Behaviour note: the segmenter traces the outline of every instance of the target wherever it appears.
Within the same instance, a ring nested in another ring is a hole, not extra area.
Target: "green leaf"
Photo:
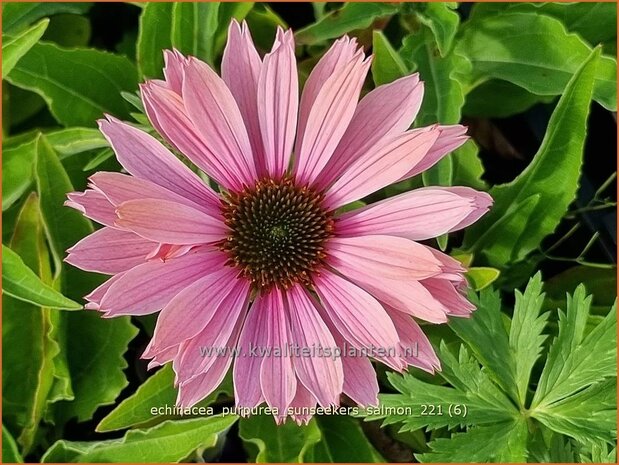
[[[476,357],[484,366],[488,370],[487,374],[507,393],[514,399],[517,399],[515,376],[515,357],[510,348],[508,338],[504,328],[503,317],[501,310],[501,301],[497,292],[487,289],[479,294],[479,298],[471,295],[471,301],[478,307],[470,319],[452,319],[449,323],[450,328],[470,347]]]
[[[437,2],[435,3],[420,3],[415,5],[418,7],[417,16],[418,20],[429,28],[434,36],[441,56],[446,56],[450,50],[460,23],[460,18],[458,14],[454,9],[458,7],[456,2]]]
[[[215,50],[214,47],[215,43],[214,38],[218,28],[218,15],[220,4],[217,2],[178,2],[173,4],[171,33],[172,45],[184,54],[195,56],[208,62],[213,64]]]
[[[129,318],[102,319],[99,315],[93,312],[82,311],[69,313],[66,318],[66,329],[68,336],[64,344],[75,399],[71,401],[64,401],[54,404],[54,418],[62,424],[75,416],[79,422],[90,419],[98,407],[113,404],[120,393],[128,384],[124,371],[128,366],[123,356],[129,343],[139,331],[131,323]]]
[[[495,15],[504,11],[538,13],[553,17],[561,21],[568,31],[575,32],[594,46],[604,42],[615,41],[616,37],[617,11],[616,6],[610,2],[572,2],[520,3],[480,3],[474,3],[471,13],[471,19]]]
[[[465,115],[485,118],[505,118],[516,114],[523,113],[537,103],[550,103],[556,96],[540,96],[529,92],[525,89],[510,82],[498,79],[491,79],[473,88],[466,96],[466,100],[463,112]],[[500,96],[500,101],[496,100],[496,96]]]
[[[544,300],[544,295],[541,291],[542,287],[541,274],[537,273],[529,282],[524,293],[516,290],[515,295],[516,301],[509,334],[509,346],[515,363],[514,368],[514,375],[517,391],[517,398],[519,405],[524,407],[531,374],[533,368],[542,351],[543,344],[547,337],[541,333],[545,328],[549,313],[539,314]]]
[[[484,167],[478,155],[479,149],[473,140],[469,139],[460,147],[454,151],[451,157],[453,166],[453,171],[452,180],[454,185],[462,185],[472,187],[481,190],[487,190],[487,185],[482,179],[484,172]]]
[[[306,462],[315,463],[380,463],[385,461],[368,440],[356,419],[340,415],[326,415],[317,417],[317,421],[323,438],[304,457]]]
[[[548,16],[523,13],[507,13],[471,20],[464,28],[457,49],[473,62],[472,83],[479,84],[489,79],[501,79],[517,85],[536,95],[560,95],[572,77],[591,53],[591,47],[576,35],[568,33],[560,21]],[[616,60],[609,57],[601,57],[596,73],[593,98],[609,110],[616,111]]]
[[[173,18],[172,14],[174,6],[173,2],[147,2],[143,9],[140,18],[139,33],[137,41],[137,62],[140,73],[143,77],[150,78],[159,78],[163,77],[163,68],[164,64],[163,51],[172,47],[171,36]]]
[[[14,439],[4,425],[2,427],[2,463],[23,463],[24,461],[19,452],[18,447]]]
[[[32,182],[32,167],[34,159],[34,141],[21,146],[2,150],[2,170],[3,174],[2,191],[2,210],[4,211],[14,204],[27,190]]]
[[[410,431],[425,427],[435,429],[447,426],[451,427],[467,425],[489,425],[516,418],[518,412],[510,401],[480,367],[477,361],[471,357],[465,347],[461,346],[457,359],[443,342],[438,353],[443,366],[440,375],[454,387],[441,386],[426,383],[409,374],[399,375],[388,373],[389,382],[398,390],[400,394],[379,394],[380,404],[379,409],[369,408],[365,411],[366,419],[371,420],[383,418],[383,425],[398,423],[402,423],[402,431]]]
[[[178,421],[167,421],[149,429],[128,431],[124,438],[93,442],[74,442],[63,440],[58,441],[43,455],[42,462],[49,463],[86,462],[94,463],[111,462],[124,462],[128,461],[157,463],[178,462],[184,459],[197,449],[213,447],[217,442],[218,436],[229,428],[236,420],[236,416],[213,416],[205,418],[200,418]]]
[[[611,446],[605,441],[593,441],[588,443],[580,449],[580,459],[582,463],[617,463],[617,448]]]
[[[215,41],[215,50],[220,52],[224,48],[227,38],[228,25],[233,18],[240,22],[250,13],[254,7],[254,2],[222,2],[219,7],[219,29],[218,29]]]
[[[372,50],[374,57],[371,67],[372,74],[375,85],[379,86],[383,84],[389,83],[408,74],[406,66],[396,50],[395,50],[381,31],[373,31],[373,41]]]
[[[2,6],[2,28],[4,33],[9,33],[13,34],[22,30],[40,19],[62,13],[83,14],[87,12],[91,7],[93,3],[85,2],[23,2],[5,2]]]
[[[32,47],[40,39],[47,28],[50,20],[44,19],[30,28],[14,36],[3,35],[2,42],[2,79],[6,77],[16,64]]]
[[[548,427],[557,432],[570,436],[583,443],[596,439],[612,442],[616,439],[617,388],[616,379],[609,379],[600,383],[592,385],[576,394],[553,404],[546,409],[536,409],[535,418]]]
[[[332,11],[316,22],[298,31],[295,35],[296,43],[300,45],[313,45],[324,41],[330,39],[338,37],[356,30],[368,28],[377,20],[396,14],[398,11],[398,6],[384,3],[371,2],[363,3],[351,2],[344,4],[341,8]]]
[[[43,283],[39,277],[27,266],[17,254],[8,247],[2,244],[2,265],[3,269],[2,278],[2,282],[3,292],[10,296],[29,303],[50,308],[56,308],[70,310],[77,310],[82,308],[79,304],[65,297],[60,293]]]
[[[67,193],[74,191],[72,184],[57,154],[44,135],[39,135],[35,141],[36,158],[35,163],[35,175],[37,187],[41,201],[41,209],[46,227],[46,232],[49,237],[51,249],[58,274],[62,268],[62,261],[65,251],[94,230],[90,221],[74,210],[63,206]],[[67,287],[67,293],[71,291],[75,292],[76,283],[72,282],[71,287]],[[71,266],[68,270],[75,270]]]
[[[582,282],[588,291],[593,294],[593,298],[592,302],[593,306],[598,306],[598,310],[606,314],[608,310],[612,305],[617,296],[617,272],[616,268],[600,268],[594,267],[577,265],[553,277],[544,283],[544,289],[548,295],[550,301],[546,307],[550,309],[549,305],[554,305],[554,308],[560,307],[565,309],[565,297],[567,292],[572,290],[577,287]]]
[[[28,133],[26,138],[19,136],[6,139],[3,149],[2,168],[4,179],[2,184],[3,194],[3,211],[7,209],[25,193],[31,185],[34,178],[33,167],[36,154],[36,142],[39,132]],[[74,127],[47,132],[46,137],[49,143],[58,154],[61,160],[73,155],[91,150],[100,149],[109,145],[100,132],[96,129]]]
[[[434,37],[428,29],[423,29],[421,33],[416,35],[408,35],[403,41],[403,45],[400,51],[400,55],[410,68],[419,72],[425,84],[424,100],[419,114],[416,119],[416,126],[424,126],[438,122],[444,124],[455,124],[460,122],[462,107],[464,103],[465,87],[471,68],[471,64],[465,55],[455,49],[444,58],[438,53]]]
[[[3,421],[15,434],[24,454],[28,453],[32,446],[41,421],[45,413],[50,393],[53,387],[56,374],[54,361],[60,350],[54,336],[54,310],[37,307],[29,303],[11,298],[5,293],[3,297],[2,328],[3,359]],[[17,219],[11,240],[9,245],[20,254],[28,268],[46,283],[51,282],[51,274],[49,260],[49,252],[45,244],[37,196],[33,194],[25,201]]]
[[[526,447],[528,434],[526,422],[522,420],[503,422],[490,426],[470,428],[467,432],[454,434],[450,439],[443,438],[435,439],[429,443],[431,452],[415,456],[420,462],[433,463],[523,463],[527,461],[527,451]]]
[[[147,379],[132,395],[125,399],[97,425],[96,431],[101,432],[113,431],[141,425],[157,420],[159,422],[178,417],[168,414],[160,414],[157,410],[154,416],[152,409],[176,405],[177,390],[174,386],[174,375],[171,365],[167,365]],[[199,408],[210,406],[221,394],[233,395],[231,379],[227,377],[218,388],[205,399],[195,406]]]
[[[68,126],[94,126],[97,118],[101,118],[105,112],[122,118],[129,116],[129,106],[119,93],[123,91],[132,91],[137,88],[137,72],[133,64],[125,57],[93,49],[65,49],[50,43],[37,43],[22,58],[7,77],[8,81],[17,86],[35,92],[45,99],[54,117],[62,124]]]
[[[467,272],[467,277],[471,286],[472,290],[477,291],[484,289],[494,282],[500,276],[500,271],[495,268],[487,267],[470,267]]]
[[[559,314],[559,332],[550,349],[532,404],[532,416],[538,411],[543,412],[554,404],[586,388],[590,385],[604,380],[609,377],[616,376],[616,304],[609,313],[585,338],[585,329],[592,297],[586,297],[584,286],[580,285],[576,290],[572,298],[568,297],[567,312]]]
[[[300,426],[293,422],[289,421],[281,425],[276,424],[273,417],[268,415],[255,415],[239,420],[239,434],[241,438],[252,453],[253,461],[262,463],[266,462],[279,463],[303,462],[306,456],[311,453],[312,448],[321,440],[321,434],[315,419],[310,420],[309,424]]]
[[[512,182],[495,187],[489,191],[495,202],[491,211],[465,233],[464,248],[470,251],[478,251],[485,256],[490,264],[499,268],[523,258],[537,247],[545,236],[553,232],[573,200],[578,187],[587,120],[596,64],[600,52],[596,49],[571,79],[551,117],[546,133],[540,148],[529,166]],[[557,173],[561,173],[561,182],[557,182]]]

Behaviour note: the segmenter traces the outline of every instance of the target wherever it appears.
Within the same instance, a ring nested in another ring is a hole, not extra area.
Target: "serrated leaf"
[[[600,52],[596,49],[583,64],[570,81],[552,115],[542,144],[530,165],[512,182],[495,187],[489,191],[495,202],[490,212],[465,232],[464,249],[471,251],[479,250],[493,266],[500,268],[511,262],[521,259],[538,246],[544,237],[554,231],[576,194],[582,161],[582,156],[596,63]],[[556,174],[561,172],[561,182],[557,182]],[[523,210],[529,211],[525,217]]]
[[[77,310],[82,308],[81,305],[64,296],[51,287],[42,282],[40,278],[27,266],[17,254],[8,247],[4,245],[2,247],[2,281],[3,293],[31,304],[50,308],[54,308],[70,310]]]
[[[524,407],[532,369],[541,353],[546,336],[542,334],[548,318],[548,313],[540,314],[540,310],[544,300],[544,295],[541,291],[542,287],[541,274],[537,273],[529,282],[523,295],[516,289],[515,294],[516,301],[509,334],[509,346],[514,356],[514,376],[517,389],[517,399],[520,405]]]
[[[485,17],[470,21],[462,30],[462,36],[458,43],[457,49],[471,60],[473,65],[472,82],[478,84],[490,79],[500,79],[511,82],[537,95],[560,95],[572,77],[591,54],[592,50],[588,44],[575,34],[569,34],[559,20],[548,16],[536,14],[506,12],[502,14]],[[594,72],[595,82],[593,93],[594,99],[611,111],[616,110],[616,59],[604,56],[600,59],[598,67]]]
[[[389,83],[408,74],[406,66],[399,55],[382,32],[383,31],[373,31],[372,51],[374,58],[372,62],[371,69],[373,80],[376,86]]]
[[[322,439],[305,455],[305,461],[311,463],[379,463],[384,462],[384,458],[380,455],[369,441],[356,419],[340,415],[324,415],[316,418],[321,432]]]
[[[306,456],[321,439],[321,434],[314,417],[307,425],[300,426],[290,420],[282,425],[276,425],[273,417],[268,415],[255,415],[239,420],[239,435],[251,453],[252,461],[259,463],[269,462],[278,463],[303,462]]]
[[[492,426],[470,428],[467,432],[454,434],[450,439],[441,438],[433,440],[429,444],[431,452],[415,455],[421,463],[447,463],[451,462],[462,463],[526,463],[527,453],[526,444],[528,435],[526,422],[522,420],[507,422],[502,422]]]
[[[617,405],[617,390],[616,379],[610,379],[597,384],[594,384],[572,396],[566,398],[553,404],[547,408],[535,410],[535,418],[548,427],[557,432],[570,436],[583,443],[596,439],[611,442],[616,439],[617,431],[616,415]]]
[[[22,56],[26,54],[42,36],[46,29],[49,23],[49,19],[44,19],[30,28],[15,35],[3,35],[2,42],[2,78],[4,79],[9,73]]]
[[[98,424],[96,430],[100,432],[113,431],[137,426],[155,421],[159,422],[177,417],[158,413],[154,416],[150,409],[176,405],[177,390],[174,386],[174,375],[171,365],[166,365],[140,385],[134,394],[125,399]],[[199,408],[209,406],[222,394],[233,395],[231,378],[227,377],[219,387],[204,400],[195,405]]]
[[[586,297],[584,286],[580,285],[576,290],[572,298],[568,297],[567,309],[566,313],[560,313],[559,326],[559,334],[552,344],[531,407],[533,416],[536,410],[544,411],[557,402],[609,377],[616,376],[616,303],[605,318],[585,337],[585,329],[591,301],[591,297]]]
[[[17,86],[37,93],[47,102],[51,112],[58,122],[66,126],[94,126],[97,119],[102,117],[104,113],[110,113],[121,118],[129,116],[129,105],[120,95],[121,91],[134,91],[137,87],[137,71],[132,63],[125,57],[93,49],[63,48],[53,44],[40,42],[36,44],[21,59],[7,77],[8,81]]]
[[[494,379],[496,383],[502,387],[503,391],[509,394],[513,399],[517,399],[515,375],[515,356],[510,349],[507,335],[504,328],[499,295],[496,291],[486,289],[480,293],[479,297],[473,296],[471,300],[477,306],[477,310],[473,313],[471,319],[452,319],[449,323],[450,328],[470,347],[476,357],[489,371],[488,375]]]
[[[3,424],[2,429],[2,463],[23,463],[24,461],[19,452],[18,447],[14,439],[10,433]]]
[[[211,417],[176,421],[167,421],[149,429],[128,431],[124,438],[93,442],[74,442],[62,440],[56,442],[43,456],[42,462],[47,463],[90,462],[90,463],[138,461],[154,463],[178,462],[185,458],[197,449],[212,447],[216,444],[219,435],[232,425],[236,420],[235,416],[215,416]]]
[[[457,358],[448,350],[446,344],[441,344],[439,355],[442,365],[440,375],[454,387],[441,386],[426,383],[409,374],[399,375],[388,373],[389,382],[398,390],[400,394],[379,394],[380,404],[379,409],[366,409],[366,420],[384,419],[383,425],[398,423],[402,423],[402,431],[414,430],[424,427],[435,429],[447,426],[451,427],[469,425],[486,425],[513,419],[517,416],[518,412],[508,398],[481,369],[477,361],[471,357],[465,347],[461,345],[459,354]],[[454,415],[452,411],[456,405],[458,414]]]
[[[385,3],[370,2],[364,3],[351,2],[344,4],[341,8],[332,11],[328,13],[316,22],[296,32],[295,36],[297,44],[310,45],[316,44],[326,40],[338,37],[355,30],[364,29],[370,27],[374,21],[396,14],[398,11],[398,6]]]

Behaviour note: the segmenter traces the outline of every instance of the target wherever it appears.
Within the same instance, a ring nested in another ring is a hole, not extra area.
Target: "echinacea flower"
[[[342,207],[429,168],[468,139],[461,125],[409,129],[422,102],[423,84],[416,73],[381,86],[358,100],[370,63],[354,39],[346,37],[337,40],[312,71],[299,97],[293,33],[279,29],[271,52],[260,58],[246,26],[232,22],[219,76],[204,62],[175,51],[165,51],[165,80],[149,80],[140,87],[146,114],[158,134],[219,186],[216,191],[152,135],[109,116],[98,124],[128,174],[101,172],[94,174],[85,193],[70,193],[67,204],[104,226],[71,248],[66,261],[82,269],[113,276],[87,296],[87,308],[100,311],[107,317],[160,313],[151,342],[143,355],[153,367],[172,362],[179,390],[177,403],[184,407],[196,404],[219,385],[232,364],[236,406],[251,409],[265,402],[275,410],[278,422],[290,415],[299,422],[309,421],[308,407],[338,405],[342,392],[362,406],[377,405],[378,385],[370,357],[400,371],[411,365],[433,373],[441,365],[416,319],[441,324],[451,316],[467,316],[474,308],[465,298],[464,268],[454,259],[419,242],[470,225],[486,212],[493,201],[487,194],[465,187],[425,187],[343,213]]]

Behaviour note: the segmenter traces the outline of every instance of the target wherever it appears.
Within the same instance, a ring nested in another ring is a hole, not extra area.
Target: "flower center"
[[[228,253],[231,263],[239,268],[244,276],[251,280],[257,288],[268,289],[275,285],[285,290],[296,282],[311,284],[311,274],[316,271],[325,257],[324,244],[327,238],[333,233],[333,219],[322,206],[323,195],[306,187],[297,186],[291,178],[286,177],[280,180],[264,179],[239,193],[229,193],[222,201],[225,221],[230,230],[227,238],[221,245],[222,249]]]

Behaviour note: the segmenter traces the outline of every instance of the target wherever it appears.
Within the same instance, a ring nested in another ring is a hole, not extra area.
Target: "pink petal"
[[[415,240],[423,240],[434,237],[466,227],[487,212],[492,201],[489,195],[466,187],[458,188],[443,188],[427,187],[404,193],[347,213],[338,218],[337,227],[338,234],[351,236],[371,234],[382,234],[393,235]]]
[[[433,323],[442,323],[447,321],[448,309],[435,299],[425,287],[417,281],[409,278],[394,278],[382,275],[371,268],[365,268],[357,266],[350,266],[343,262],[333,261],[332,266],[344,276],[379,300],[397,309]]]
[[[409,316],[396,310],[386,307],[388,313],[392,319],[398,332],[400,339],[404,357],[407,363],[430,373],[433,373],[441,368],[440,362],[429,340],[415,320]]]
[[[466,134],[467,128],[460,125],[454,125],[450,126],[438,126],[440,133],[438,138],[422,160],[414,166],[403,176],[399,180],[406,179],[421,173],[431,167],[446,155],[453,151],[465,143],[470,138]],[[427,128],[421,128],[414,131],[422,131],[427,130]]]
[[[271,52],[265,56],[258,83],[257,98],[261,131],[267,172],[273,177],[280,177],[288,167],[294,140],[298,109],[298,80],[296,62],[294,51],[294,41],[291,30],[284,33],[279,29]]]
[[[215,389],[223,380],[233,360],[231,355],[226,357],[217,357],[213,364],[208,371],[194,378],[189,382],[180,385],[177,400],[177,405],[184,407],[189,407],[194,405],[212,393]],[[242,325],[243,319],[239,318],[236,322],[231,335],[226,344],[231,350],[236,346]]]
[[[113,148],[119,161],[128,172],[138,178],[146,179],[199,204],[210,204],[218,206],[219,202],[217,195],[201,181],[199,177],[188,168],[158,141],[147,133],[120,121],[108,115],[107,120],[99,120],[99,128]]]
[[[236,20],[232,20],[228,30],[228,41],[224,51],[221,66],[221,76],[233,95],[246,125],[257,169],[261,176],[265,171],[265,164],[257,100],[257,88],[262,65],[262,61],[253,43],[250,32],[245,21],[240,27]]]
[[[327,206],[333,209],[364,197],[369,194],[398,180],[409,167],[415,165],[424,158],[440,133],[434,128],[423,132],[414,130],[403,134],[370,150],[360,158],[351,162],[345,171],[327,191],[325,202]]]
[[[384,309],[377,300],[361,288],[347,280],[325,269],[315,279],[315,289],[320,298],[328,316],[335,327],[350,344],[357,348],[373,351],[380,349],[386,351],[391,351],[397,348],[399,342],[396,330]],[[395,358],[392,363],[396,366],[400,363]]]
[[[141,85],[142,100],[149,119],[158,132],[173,146],[189,158],[192,162],[226,189],[239,189],[241,184],[233,165],[228,166],[226,159],[211,151],[210,147],[188,116],[181,97],[165,86],[160,85],[153,80]]]
[[[359,47],[355,38],[350,38],[345,36],[334,42],[312,70],[304,85],[299,108],[299,122],[297,132],[297,138],[302,140],[311,110],[318,95],[326,82],[338,69],[342,69],[348,63],[352,60]]]
[[[440,262],[422,245],[404,238],[381,235],[369,235],[365,236],[345,237],[333,237],[328,242],[328,249],[330,257],[330,263],[334,268],[339,269],[345,267],[369,270],[377,276],[404,279],[422,279],[437,275],[441,272]]]
[[[146,180],[120,173],[114,172],[97,172],[89,178],[91,186],[103,193],[113,205],[117,206],[126,201],[144,199],[148,198],[155,199],[167,200],[183,204],[202,211],[207,214],[216,218],[220,217],[220,206],[213,202],[206,203],[203,202],[197,203],[165,188]]]
[[[295,396],[290,405],[289,409],[291,416],[298,425],[306,424],[307,425],[313,416],[311,412],[313,408],[315,408],[317,402],[314,396],[304,387],[302,383],[297,383],[297,391]]]
[[[475,310],[475,306],[471,303],[461,294],[458,291],[452,282],[444,279],[432,278],[421,281],[421,284],[430,292],[433,297],[449,310],[449,315],[458,316],[469,316],[472,311]]]
[[[313,300],[301,286],[296,285],[287,291],[292,338],[299,349],[307,351],[317,348],[333,352],[337,348],[331,333],[319,314],[316,308],[319,304]],[[316,398],[323,407],[333,404],[339,404],[339,396],[342,390],[344,380],[341,360],[310,352],[308,357],[301,352],[301,356],[294,358],[294,366],[300,381]]]
[[[308,116],[303,137],[298,139],[295,151],[295,168],[298,181],[302,184],[310,184],[314,182],[333,154],[348,126],[352,118],[357,105],[359,94],[371,62],[370,60],[364,60],[364,53],[360,50],[350,62],[334,72],[332,76],[327,79],[319,92]]]
[[[374,147],[382,140],[388,140],[409,128],[419,109],[423,98],[424,86],[417,73],[399,79],[391,83],[380,86],[367,94],[359,103],[352,119],[334,153],[321,174],[318,180],[320,187],[326,187],[339,177],[351,162],[363,156],[366,152]]]
[[[236,407],[253,408],[264,401],[259,380],[262,362],[264,357],[263,349],[267,346],[268,338],[268,316],[266,312],[266,299],[259,295],[255,300],[245,319],[238,343],[238,350],[233,369],[233,376]],[[256,352],[252,354],[252,347]]]
[[[100,301],[104,296],[111,286],[113,284],[119,280],[125,273],[120,273],[113,276],[107,280],[87,295],[86,294],[85,299],[89,302],[85,306],[86,309],[95,310],[100,310]]]
[[[157,245],[132,233],[111,228],[105,227],[84,238],[67,251],[69,255],[65,258],[66,262],[83,270],[108,274],[117,274],[128,270],[146,261],[147,256]]]
[[[75,192],[67,194],[68,199],[63,205],[76,209],[81,212],[84,216],[104,225],[113,227],[116,219],[115,208],[102,193],[88,188],[85,192]]]
[[[225,238],[226,228],[223,222],[187,205],[165,200],[149,199],[125,201],[116,208],[118,219],[115,224],[120,227],[128,229],[145,238],[158,242],[173,244],[195,244],[212,243]]]
[[[343,337],[335,328],[331,322],[327,320],[327,324],[332,334],[337,345],[341,351],[341,359],[344,377],[343,392],[360,405],[365,406],[371,405],[374,406],[378,405],[378,396],[379,388],[376,373],[369,358],[360,354],[351,354],[350,348]]]
[[[125,315],[143,315],[153,313],[163,308],[178,293],[205,275],[222,266],[227,257],[220,252],[205,248],[201,248],[184,256],[164,262],[154,261],[142,264],[124,273],[108,288],[100,302],[100,310],[110,317]]]
[[[179,344],[198,335],[211,321],[223,302],[236,286],[240,286],[247,294],[248,290],[247,281],[237,281],[236,276],[239,272],[231,267],[226,266],[201,278],[177,294],[163,309],[159,315],[153,336],[150,345],[150,349],[144,356],[149,357]]]
[[[293,343],[297,343],[290,329],[287,314],[287,310],[284,306],[282,292],[275,288],[266,296],[265,309],[268,313],[267,340],[267,347],[273,351],[280,351],[280,356],[273,354],[265,356],[261,364],[260,377],[260,383],[265,401],[269,406],[277,408],[278,413],[275,419],[279,422],[286,418],[286,410],[295,396],[297,381],[293,367],[292,358],[288,352]]]
[[[233,328],[238,320],[244,318],[248,307],[250,294],[249,282],[245,279],[239,279],[233,278],[232,282],[233,286],[227,293],[223,300],[213,302],[209,311],[212,316],[208,321],[205,327],[194,337],[183,342],[181,346],[181,357],[174,361],[174,368],[181,383],[187,383],[197,376],[208,371],[220,356],[222,349],[231,350],[225,345],[232,333]],[[200,353],[205,348],[214,348],[211,353]]]
[[[170,348],[156,354],[149,362],[147,366],[149,370],[155,367],[163,365],[173,360],[177,357],[179,352],[180,346],[175,346]],[[148,353],[151,344],[149,343],[144,353]],[[140,358],[149,358],[143,354]]]
[[[177,49],[173,50],[164,50],[164,60],[165,64],[164,71],[165,80],[168,87],[174,92],[181,95],[184,69],[187,63],[187,58],[182,55]]]
[[[240,189],[243,184],[250,186],[254,184],[257,175],[247,131],[241,114],[233,96],[223,80],[205,63],[190,57],[188,64],[185,68],[185,76],[183,84],[183,100],[187,114],[203,138],[204,143],[212,154],[232,169],[236,177],[235,188]]]

